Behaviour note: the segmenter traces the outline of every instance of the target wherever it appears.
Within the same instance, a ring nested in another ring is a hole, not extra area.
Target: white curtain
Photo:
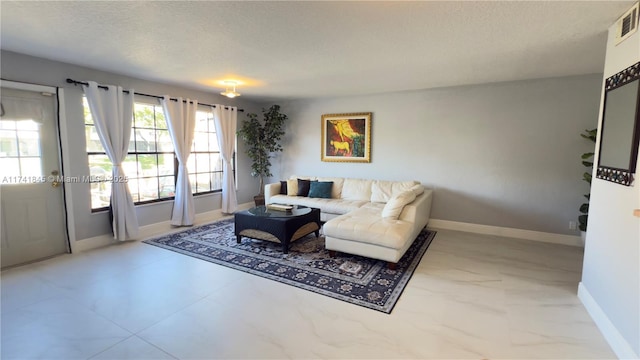
[[[212,108],[217,137],[220,147],[220,151],[223,161],[222,203],[222,213],[234,213],[237,209],[237,201],[234,176],[232,169],[232,163],[235,147],[237,123],[237,107],[230,107],[226,108],[222,105],[217,105]]]
[[[124,93],[122,87],[109,85],[107,90],[99,89],[96,82],[90,81],[84,90],[86,95],[97,133],[108,157],[113,165],[113,181],[111,189],[111,203],[113,214],[113,228],[114,238],[121,241],[137,237],[139,227],[133,200],[126,182],[126,175],[123,170],[122,163],[127,155],[128,151],[133,115],[133,109],[134,91],[131,89]]]
[[[175,195],[174,205],[171,220],[171,225],[178,226],[189,226],[193,225],[195,218],[195,207],[187,170],[187,161],[191,153],[191,149],[193,140],[196,120],[196,113],[198,102],[187,99],[185,103],[181,97],[173,102],[167,94],[161,101],[174,148],[179,164]]]

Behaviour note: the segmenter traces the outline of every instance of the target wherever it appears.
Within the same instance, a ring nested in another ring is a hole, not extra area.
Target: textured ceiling
[[[268,100],[291,98],[341,96],[602,72],[607,29],[634,1],[502,2],[272,2],[148,2],[92,1],[52,2],[0,1],[0,45],[3,49],[132,76],[216,92],[224,90],[219,80],[235,77],[244,83],[238,89],[246,97]]]

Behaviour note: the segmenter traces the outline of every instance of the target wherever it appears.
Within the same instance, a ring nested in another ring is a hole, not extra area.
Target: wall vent
[[[616,21],[617,27],[615,45],[617,45],[635,33],[638,27],[639,11],[639,7],[640,3],[636,3],[635,5],[619,18],[617,22]]]

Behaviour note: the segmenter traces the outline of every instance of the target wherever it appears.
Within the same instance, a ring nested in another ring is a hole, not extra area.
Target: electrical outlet
[[[569,221],[569,229],[571,230],[575,230],[577,229],[577,225],[575,221]]]

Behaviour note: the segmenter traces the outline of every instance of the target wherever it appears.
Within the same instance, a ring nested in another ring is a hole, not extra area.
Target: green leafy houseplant
[[[251,169],[252,167],[251,175],[260,179],[259,187],[259,196],[264,196],[264,178],[272,176],[270,170],[271,164],[270,159],[273,153],[279,152],[283,150],[280,141],[284,133],[284,123],[288,119],[287,115],[280,113],[280,105],[274,105],[267,109],[262,109],[264,119],[260,121],[257,114],[249,113],[246,115],[248,119],[243,122],[237,134],[244,140],[247,146],[246,153],[252,162]]]
[[[587,152],[582,155],[582,164],[590,170],[583,172],[583,180],[589,184],[589,188],[591,186],[592,178],[592,174],[593,160],[594,152]],[[589,206],[590,194],[585,194],[584,196],[587,200],[587,202],[582,204],[579,209],[581,214],[578,218],[579,230],[584,232],[587,228],[587,222],[588,218]],[[585,130],[580,136],[591,141],[594,143],[596,142],[597,129],[592,129],[590,130]]]

